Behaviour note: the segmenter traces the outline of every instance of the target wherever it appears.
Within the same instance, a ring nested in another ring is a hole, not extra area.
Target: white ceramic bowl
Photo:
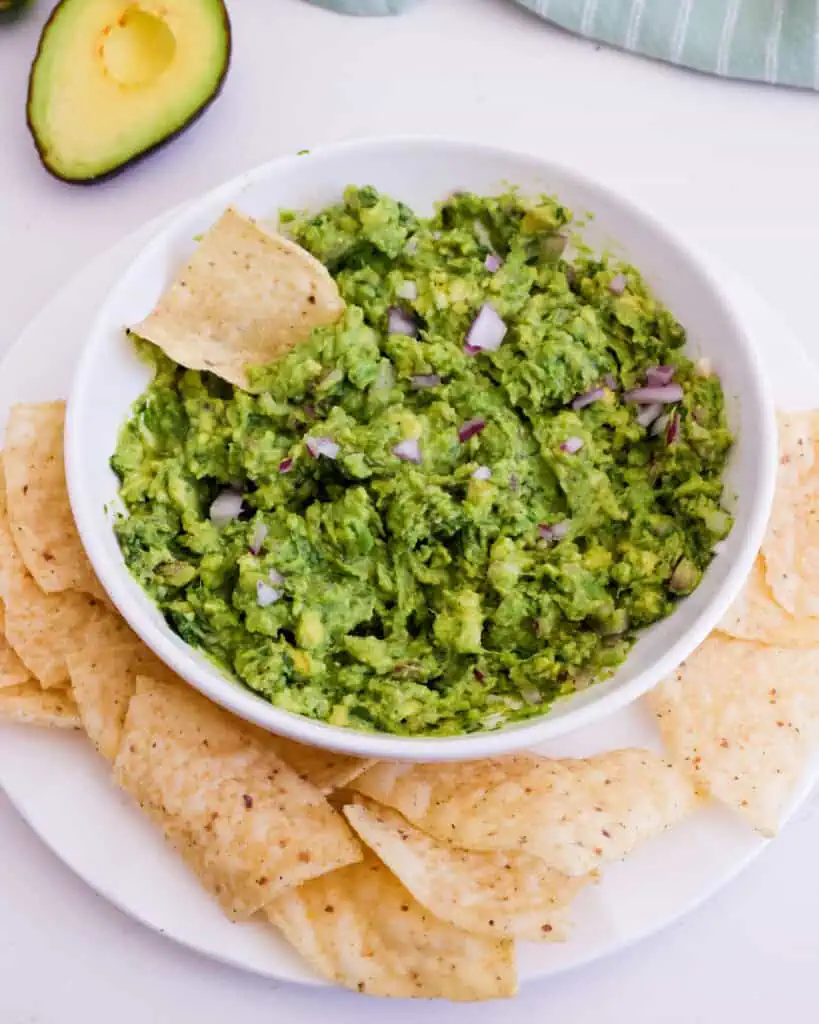
[[[142,251],[101,306],[77,370],[68,407],[66,434],[67,475],[73,511],[91,562],[114,603],[137,634],[180,675],[214,701],[266,729],[314,745],[364,756],[413,760],[475,759],[533,745],[589,724],[642,695],[682,662],[715,626],[743,584],[761,540],[770,509],[776,472],[776,429],[773,409],[757,354],[721,294],[719,283],[708,275],[683,241],[606,187],[565,168],[531,157],[477,145],[422,139],[345,142],[302,156],[285,157],[238,177],[185,207]],[[736,526],[699,587],[670,618],[646,630],[616,676],[561,701],[544,717],[497,731],[452,738],[407,738],[361,733],[315,722],[276,708],[221,674],[209,661],[177,637],[127,571],[111,527],[110,510],[117,507],[117,481],[108,462],[132,403],[149,383],[149,371],[138,361],[122,327],[139,321],[151,310],[176,269],[194,251],[194,236],[206,230],[230,203],[251,215],[270,218],[282,207],[319,208],[338,200],[347,183],[374,185],[423,213],[456,188],[491,194],[513,182],[526,192],[552,192],[579,214],[590,210],[595,216],[584,233],[590,245],[611,250],[633,262],[687,330],[689,353],[710,358],[726,389],[730,424],[737,438],[725,485],[736,516]]]

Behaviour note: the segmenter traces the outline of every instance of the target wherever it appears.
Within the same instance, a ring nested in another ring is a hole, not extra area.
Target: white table
[[[194,130],[122,178],[94,188],[73,188],[50,179],[39,167],[23,123],[26,75],[49,0],[40,0],[41,10],[21,24],[0,27],[0,351],[75,270],[150,217],[254,163],[322,141],[369,134],[428,133],[483,140],[559,157],[609,181],[688,233],[741,273],[775,306],[798,336],[814,344],[819,208],[819,96],[711,80],[628,57],[558,33],[502,0],[423,0],[404,18],[365,21],[335,17],[295,0],[232,0],[235,57],[223,98]],[[412,1021],[558,1021],[642,1024],[780,1020],[795,1024],[815,1019],[813,984],[817,963],[819,813],[802,815],[756,865],[708,905],[673,929],[605,962],[526,991],[513,1006],[469,1008],[386,1006],[343,995],[276,986],[205,961],[144,930],[96,897],[42,847],[0,794],[0,1020],[5,1024],[132,1024],[180,1022],[248,1024],[274,1019],[357,1024]]]

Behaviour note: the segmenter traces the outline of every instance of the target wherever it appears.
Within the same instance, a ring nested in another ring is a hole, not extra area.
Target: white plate
[[[375,139],[332,145],[302,157],[283,157],[240,176],[192,202],[152,238],[109,293],[100,292],[100,307],[74,377],[66,422],[66,469],[72,506],[81,537],[99,579],[129,625],[168,665],[211,699],[260,726],[303,742],[361,756],[425,761],[470,759],[502,753],[550,740],[604,718],[639,697],[677,667],[714,628],[742,586],[760,544],[770,509],[776,474],[776,435],[772,402],[757,352],[723,297],[720,279],[705,272],[685,241],[600,182],[588,180],[569,167],[491,147],[433,139]],[[513,182],[528,194],[554,193],[588,223],[583,228],[583,239],[597,251],[614,251],[643,270],[649,284],[686,327],[688,354],[709,357],[725,389],[727,418],[736,438],[725,476],[726,494],[735,515],[735,526],[696,590],[667,618],[642,631],[623,665],[612,677],[559,700],[543,715],[495,730],[450,737],[401,737],[342,728],[287,712],[229,678],[176,634],[126,567],[110,520],[119,508],[119,480],[109,465],[123,422],[150,379],[150,369],[139,359],[122,325],[138,323],[154,307],[175,272],[195,251],[195,237],[209,228],[229,204],[259,218],[274,217],[279,209],[308,207],[317,210],[337,201],[347,183],[370,184],[427,215],[454,187],[494,195]]]
[[[147,822],[109,781],[106,767],[79,735],[64,735],[9,725],[0,727],[0,783],[21,814],[56,855],[101,895],[150,928],[202,954],[276,980],[320,984],[273,930],[259,924],[229,924]],[[643,848],[625,862],[608,867],[602,884],[584,892],[577,905],[577,926],[566,944],[520,947],[521,980],[547,977],[619,950],[680,918],[734,877],[767,844],[724,810],[712,806]],[[93,264],[41,312],[0,366],[0,428],[13,401],[65,397],[74,363],[101,295],[157,226],[150,225]],[[773,312],[740,282],[718,270],[740,316],[764,353],[778,403],[789,408],[811,408],[819,391],[819,373]],[[639,705],[632,705],[599,724],[548,745],[548,754],[582,755],[625,744],[657,745],[653,725]],[[812,786],[812,777],[795,803],[800,804]]]

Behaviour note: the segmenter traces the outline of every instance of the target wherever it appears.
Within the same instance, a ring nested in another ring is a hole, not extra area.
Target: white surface
[[[643,62],[556,33],[501,0],[424,0],[402,20],[345,21],[292,0],[238,0],[233,3],[235,62],[225,94],[197,129],[127,176],[96,189],[73,189],[43,176],[28,142],[22,116],[26,73],[46,6],[29,21],[0,29],[0,344],[8,345],[55,289],[88,259],[155,213],[266,158],[338,137],[416,131],[476,138],[564,158],[611,181],[743,273],[819,356],[815,335],[815,226],[819,218],[817,96],[716,81]],[[110,908],[56,862],[7,805],[0,805],[4,871],[0,875],[0,1018],[6,1024],[141,1024],[145,1021],[249,1024],[273,1018],[344,1024],[384,1020],[384,1006],[275,986],[181,952]],[[605,1019],[612,1024],[813,1021],[819,888],[814,883],[819,814],[804,812],[757,864],[688,921],[633,950],[526,992],[513,1006],[466,1009],[389,1007],[389,1022],[439,1022],[553,1019],[572,1024]]]
[[[88,336],[71,387],[66,426],[66,459],[69,493],[80,533],[96,573],[128,623],[162,659],[205,694],[241,717],[300,741],[366,757],[455,760],[494,755],[540,743],[596,721],[642,695],[687,658],[722,618],[748,575],[768,521],[776,474],[777,456],[773,401],[760,353],[766,338],[753,345],[722,293],[718,275],[710,275],[682,241],[608,189],[558,165],[496,149],[447,142],[404,139],[340,144],[303,156],[285,157],[242,175],[191,204],[168,221],[111,288],[110,276],[101,280],[77,329]],[[372,735],[315,722],[277,708],[224,676],[206,657],[181,640],[127,570],[111,524],[121,505],[118,499],[119,482],[109,465],[122,426],[151,377],[122,328],[145,318],[195,250],[195,238],[208,230],[229,205],[274,224],[280,209],[321,209],[337,201],[348,184],[372,184],[425,216],[456,187],[496,195],[512,182],[529,194],[551,193],[580,215],[594,214],[582,237],[595,251],[610,251],[642,269],[650,285],[686,328],[690,357],[708,359],[725,387],[729,423],[736,437],[726,477],[727,494],[734,495],[735,526],[695,594],[681,603],[673,616],[645,631],[616,676],[561,701],[544,717],[488,733],[437,739]],[[811,393],[811,382],[794,376],[794,385],[775,397],[782,405]],[[4,367],[7,388],[0,392],[0,405],[19,396],[14,371]],[[51,327],[44,327],[41,337],[31,338],[31,349],[48,350],[53,346]],[[54,397],[69,397],[68,380],[53,376]]]

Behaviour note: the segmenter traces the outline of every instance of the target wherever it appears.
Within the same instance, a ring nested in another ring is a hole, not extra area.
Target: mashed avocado
[[[178,634],[276,706],[334,724],[406,735],[448,735],[475,731],[542,714],[557,697],[608,675],[625,659],[638,630],[666,616],[696,586],[732,520],[721,506],[723,469],[731,443],[718,378],[699,372],[683,354],[684,330],[650,294],[635,269],[564,249],[570,212],[553,199],[455,194],[428,220],[371,188],[348,188],[342,202],[314,216],[285,214],[285,230],[330,269],[348,306],[340,323],[320,329],[281,361],[252,371],[250,391],[238,390],[210,375],[180,368],[148,345],[157,374],[124,428],[113,461],[127,513],[115,526],[127,564]]]

